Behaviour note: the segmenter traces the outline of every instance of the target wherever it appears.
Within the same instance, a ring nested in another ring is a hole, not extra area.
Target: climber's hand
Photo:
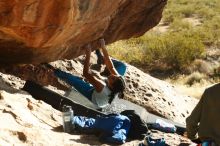
[[[91,53],[91,44],[87,44],[85,47],[86,55],[90,55]]]
[[[99,40],[101,47],[101,48],[105,48],[105,40],[103,38]]]

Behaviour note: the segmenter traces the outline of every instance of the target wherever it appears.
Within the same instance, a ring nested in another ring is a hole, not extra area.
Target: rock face
[[[0,0],[0,63],[12,64],[23,63],[36,63],[52,61],[63,58],[74,58],[84,53],[83,46],[90,42],[93,44],[93,49],[97,49],[97,40],[102,37],[106,40],[107,44],[117,40],[140,36],[148,30],[158,24],[162,16],[162,12],[167,0],[87,0],[24,0],[20,1],[14,0]]]
[[[103,145],[98,141],[99,137],[92,135],[80,135],[80,133],[68,134],[62,132],[61,123],[62,125],[61,117],[61,113],[42,101],[35,100],[27,93],[20,90],[23,86],[26,79],[30,79],[45,85],[50,84],[55,87],[49,86],[49,88],[63,95],[65,91],[59,90],[53,87],[61,88],[61,87],[56,80],[48,79],[53,75],[42,66],[38,65],[38,66],[27,65],[22,67],[11,68],[0,70],[0,132],[0,145],[49,145],[82,145]],[[181,94],[177,92],[173,86],[163,81],[154,78],[144,73],[138,69],[129,65],[125,77],[127,84],[125,95],[125,99],[126,99],[143,106],[150,112],[184,124],[185,119],[189,114],[197,102],[197,100]],[[51,63],[54,66],[63,70],[79,76],[82,74],[82,67],[83,65],[81,59],[69,60],[61,61],[61,60]],[[152,135],[157,138],[161,138],[163,137],[168,145],[175,146],[180,145],[180,143],[187,145],[193,144],[188,139],[176,134],[170,134],[157,131],[152,131]],[[124,146],[129,146],[138,145],[141,141],[136,140],[125,143]],[[8,73],[13,74],[16,76],[8,75]],[[94,69],[93,73],[97,73]]]
[[[198,101],[194,98],[183,95],[176,90],[175,87],[165,82],[158,79],[152,77],[133,66],[127,64],[127,71],[125,75],[126,85],[126,89],[124,93],[124,99],[125,99],[142,106],[150,112],[155,114],[175,121],[181,123],[185,124],[185,119],[191,112],[194,106]],[[67,90],[70,85],[64,84],[57,79],[51,71],[46,68],[42,65],[33,66],[31,65],[26,65],[19,67],[19,66],[4,68],[4,70],[0,70],[1,72],[12,74],[24,80],[32,80],[44,86],[51,85],[61,90]],[[80,57],[74,60],[64,60],[66,61],[59,60],[52,63],[52,65],[64,71],[68,72],[77,76],[82,77],[82,73],[84,57]],[[98,77],[102,78],[99,72],[93,69],[92,72],[98,76]],[[91,62],[95,62],[95,58],[93,54]]]

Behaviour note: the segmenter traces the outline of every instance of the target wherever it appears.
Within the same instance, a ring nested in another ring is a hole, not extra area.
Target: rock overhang
[[[166,0],[113,0],[64,0],[53,0],[49,1],[45,0],[26,0],[22,1],[10,0],[5,0],[0,2],[0,64],[7,64],[39,63],[52,61],[65,58],[68,59],[75,58],[84,53],[84,46],[90,42],[95,50],[98,46],[98,39],[103,38],[105,39],[107,44],[120,40],[139,36],[158,24],[162,16],[163,9],[166,4]]]

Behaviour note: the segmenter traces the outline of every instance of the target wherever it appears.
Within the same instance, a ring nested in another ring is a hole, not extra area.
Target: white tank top
[[[96,90],[93,91],[92,96],[92,102],[98,106],[98,107],[103,108],[109,104],[109,102],[108,104],[110,98],[111,92],[111,90],[105,85],[102,90],[101,92],[97,92]]]

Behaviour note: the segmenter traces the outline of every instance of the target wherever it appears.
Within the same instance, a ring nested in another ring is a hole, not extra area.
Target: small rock
[[[40,104],[44,103],[40,100],[38,100],[38,103]]]
[[[145,97],[144,98],[143,97],[144,101],[148,101],[149,99]]]
[[[3,100],[4,98],[2,95],[1,91],[0,93],[0,100]]]
[[[134,83],[133,81],[133,87],[138,88],[139,84],[138,86],[138,83]]]
[[[186,116],[182,113],[181,115],[184,117]]]
[[[31,110],[33,110],[33,106],[31,102],[28,102],[28,103],[27,107]]]
[[[133,94],[136,92],[133,90],[132,89],[130,93]]]
[[[145,95],[149,97],[150,97],[154,96],[150,93],[146,93]]]
[[[165,102],[166,102],[166,99],[164,98],[161,99]]]
[[[26,98],[27,102],[31,102],[29,98]]]
[[[27,136],[22,132],[17,132],[17,133],[19,140],[23,141],[23,142],[27,141]]]
[[[154,92],[156,92],[156,89],[152,88],[150,89]]]

